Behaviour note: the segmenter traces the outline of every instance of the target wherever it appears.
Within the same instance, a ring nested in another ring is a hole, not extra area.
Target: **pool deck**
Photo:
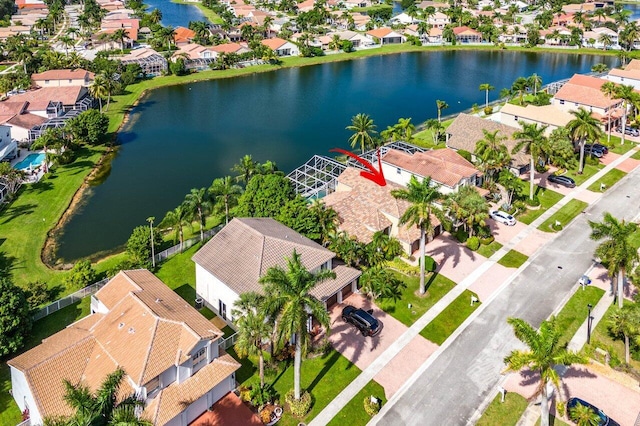
[[[37,182],[41,179],[44,174],[39,166],[31,172],[27,169],[22,169],[26,174],[25,179],[25,183],[32,183]],[[24,148],[19,148],[20,156],[15,158],[16,159],[11,160],[11,166],[14,167],[19,163],[32,154],[37,155],[42,153],[45,151],[31,151]]]

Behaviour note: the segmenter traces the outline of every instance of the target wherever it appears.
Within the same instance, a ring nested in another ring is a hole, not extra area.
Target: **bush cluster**
[[[371,397],[365,397],[363,402],[364,406],[364,409],[367,414],[372,417],[376,415],[380,410],[380,405],[379,401],[374,403],[373,401],[372,403]]]
[[[312,403],[312,399],[310,393],[306,391],[302,391],[299,401],[294,398],[294,391],[292,388],[285,396],[285,400],[289,406],[290,409],[293,415],[300,418],[306,415],[309,411]]]
[[[540,204],[541,204],[539,199],[538,196],[534,196],[533,200],[530,198],[526,198],[526,204],[530,206],[535,207],[540,206]]]
[[[466,242],[467,247],[471,250],[474,251],[475,251],[479,248],[480,244],[480,240],[475,236],[471,236],[473,237],[468,238]]]
[[[490,236],[481,238],[479,242],[483,245],[488,245],[492,243],[495,239],[496,238],[492,235]]]

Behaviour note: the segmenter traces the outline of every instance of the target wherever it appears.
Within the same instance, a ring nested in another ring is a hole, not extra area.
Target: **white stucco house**
[[[257,292],[263,295],[263,286],[258,282],[270,267],[279,266],[286,269],[287,261],[293,254],[294,250],[300,255],[303,265],[312,272],[327,269],[335,272],[336,278],[325,281],[314,288],[311,294],[324,303],[327,308],[342,301],[346,296],[357,290],[357,283],[361,272],[353,268],[337,264],[334,253],[271,218],[235,218],[198,251],[192,258],[196,265],[196,292],[215,311],[224,319],[233,321],[232,309],[242,293]]]
[[[91,298],[91,314],[44,340],[41,344],[9,361],[14,399],[31,426],[41,425],[45,417],[73,415],[74,411],[64,400],[65,388],[63,380],[84,385],[95,392],[107,375],[119,368],[124,370],[125,376],[120,389],[122,396],[135,395],[146,403],[140,416],[156,425],[187,426],[216,402],[235,388],[235,372],[241,365],[219,347],[217,340],[224,334],[182,298],[146,269],[120,272]]]

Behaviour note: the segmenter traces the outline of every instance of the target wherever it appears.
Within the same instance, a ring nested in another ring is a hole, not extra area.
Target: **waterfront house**
[[[587,47],[601,49],[619,49],[619,44],[618,46],[619,38],[618,33],[606,27],[597,27],[589,31],[585,31],[582,36],[582,45]],[[610,43],[606,44],[603,43],[603,36],[606,36],[610,41]]]
[[[429,15],[426,20],[427,24],[431,25],[432,28],[436,28],[443,29],[447,25],[451,23],[450,17],[441,12],[437,11],[433,15]]]
[[[353,45],[354,49],[364,46],[371,42],[371,40],[363,35],[359,33],[352,31],[346,30],[343,31],[331,33],[328,35],[332,36],[337,34],[341,40],[350,41]]]
[[[81,69],[67,70],[69,69],[57,69],[53,70],[49,70],[41,73],[36,73],[32,74],[31,79],[34,84],[35,85],[42,88],[49,87],[74,86],[88,86],[92,84],[95,76],[94,73]]]
[[[192,258],[196,266],[196,291],[218,315],[225,319],[234,320],[232,310],[240,295],[247,292],[263,293],[263,288],[259,281],[269,268],[276,266],[286,268],[287,262],[295,250],[301,257],[302,264],[310,271],[331,270],[336,273],[336,278],[325,281],[314,288],[310,293],[328,308],[341,301],[357,289],[357,282],[361,271],[336,263],[335,254],[327,249],[271,218],[234,218],[196,253]]]
[[[174,40],[176,47],[185,44],[191,44],[196,35],[194,31],[188,28],[182,27],[176,27],[174,30]]]
[[[168,62],[164,57],[154,50],[149,48],[140,48],[132,50],[129,54],[124,55],[119,58],[124,65],[131,63],[135,63],[141,66],[143,73],[148,76],[158,76],[167,72],[168,66]]]
[[[453,28],[453,29],[457,42],[465,44],[468,43],[482,43],[482,33],[481,33],[466,26],[457,27]]]
[[[521,122],[543,126],[548,126],[545,133],[548,137],[554,129],[566,126],[569,122],[575,118],[571,113],[559,109],[552,105],[537,106],[533,105],[528,105],[524,107],[516,105],[507,102],[500,110],[500,123],[513,127],[520,126]]]
[[[510,169],[514,174],[519,175],[528,171],[530,163],[530,156],[522,151],[513,154],[512,152],[517,142],[513,134],[521,130],[520,128],[511,126],[463,113],[460,113],[446,130],[446,146],[457,151],[463,150],[470,153],[473,159],[475,160],[474,152],[478,141],[484,139],[484,135],[483,130],[490,132],[498,131],[498,135],[507,138],[503,141],[512,157]]]
[[[374,43],[382,45],[393,44],[400,44],[406,42],[406,37],[392,29],[387,27],[382,27],[380,28],[374,29],[366,32],[366,36],[370,38]]]
[[[270,48],[275,52],[276,56],[297,56],[300,54],[298,46],[291,42],[277,37],[269,39],[265,39],[261,41],[262,44]]]
[[[392,23],[397,23],[405,25],[413,24],[419,21],[415,18],[403,12],[391,18],[390,21]]]
[[[632,59],[624,68],[625,69],[615,68],[611,69],[606,76],[602,78],[617,84],[632,85],[636,90],[640,90],[640,60],[636,59]]]
[[[361,176],[360,170],[352,167],[347,167],[337,179],[336,191],[323,197],[323,202],[337,212],[339,220],[338,229],[355,238],[360,242],[366,244],[371,242],[376,232],[381,232],[396,238],[400,241],[403,250],[409,255],[419,249],[420,237],[420,231],[416,226],[399,225],[399,219],[410,206],[410,203],[404,200],[397,199],[390,194],[392,190],[406,188],[388,179],[386,186],[381,186]],[[431,220],[435,230],[435,235],[439,234],[442,229],[440,223],[436,217],[432,215]]]
[[[21,411],[29,417],[31,426],[40,425],[45,417],[73,415],[75,410],[64,401],[65,389],[64,380],[86,386],[93,392],[98,388],[106,376],[121,367],[126,375],[121,387],[121,395],[134,394],[146,404],[141,416],[156,425],[186,426],[220,399],[235,388],[235,373],[241,365],[219,347],[218,340],[224,334],[180,296],[147,270],[130,270],[120,272],[91,298],[91,314],[46,339],[39,345],[7,362],[11,372],[12,394]]]

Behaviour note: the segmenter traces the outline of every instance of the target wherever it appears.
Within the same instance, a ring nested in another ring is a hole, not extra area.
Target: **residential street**
[[[562,301],[581,275],[591,266],[593,251],[597,243],[589,239],[589,228],[587,220],[600,220],[603,212],[608,211],[620,218],[631,219],[640,211],[636,188],[640,185],[640,171],[638,168],[605,194],[599,202],[591,206],[555,239],[531,259],[531,263],[493,300],[483,306],[483,310],[450,346],[445,346],[442,353],[436,357],[432,356],[396,394],[385,406],[373,424],[388,425],[404,424],[409,425],[467,425],[488,396],[497,394],[497,386],[504,368],[503,357],[513,349],[522,345],[514,336],[506,321],[509,316],[521,318],[537,326],[543,319],[547,318]]]

